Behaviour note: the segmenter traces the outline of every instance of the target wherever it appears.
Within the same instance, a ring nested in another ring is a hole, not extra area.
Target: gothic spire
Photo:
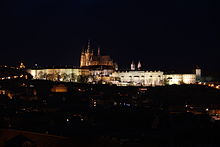
[[[88,40],[88,44],[87,51],[89,53],[91,51],[90,40]]]
[[[134,61],[132,61],[131,66],[131,70],[135,70],[135,66]]]
[[[100,46],[98,49],[97,55],[100,56]]]
[[[85,52],[85,49],[83,47],[82,49],[82,54],[86,53]]]

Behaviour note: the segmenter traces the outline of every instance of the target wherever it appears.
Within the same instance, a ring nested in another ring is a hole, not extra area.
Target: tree
[[[68,81],[69,80],[69,76],[65,73],[62,73],[61,76],[62,81]]]
[[[88,82],[88,78],[90,77],[87,76],[79,75],[77,78],[77,82],[82,83],[87,83]]]
[[[78,81],[78,76],[73,73],[72,73],[70,74],[69,75],[70,81],[74,82]]]

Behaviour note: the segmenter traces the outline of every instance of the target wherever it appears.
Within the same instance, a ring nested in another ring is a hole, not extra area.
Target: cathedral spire
[[[100,56],[100,46],[98,49],[97,55]]]
[[[88,42],[87,52],[90,53],[91,50],[90,41],[89,39]]]
[[[85,49],[83,47],[82,49],[82,54],[86,53],[85,52]]]

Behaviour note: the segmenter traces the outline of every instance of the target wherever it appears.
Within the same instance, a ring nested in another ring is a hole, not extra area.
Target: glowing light
[[[69,119],[66,119],[67,122],[69,122]]]
[[[51,88],[51,92],[56,92],[57,93],[62,92],[60,93],[64,92],[62,93],[67,92],[68,92],[68,90],[66,86],[61,84],[62,85],[54,85],[52,89]]]
[[[97,102],[94,100],[93,106],[96,107],[97,106]]]
[[[25,65],[21,62],[20,66],[19,67],[20,69],[24,69],[25,67]]]
[[[13,94],[9,93],[8,94],[7,96],[10,98],[8,99],[12,99],[13,98]]]
[[[207,109],[206,107],[206,111],[209,111],[208,107]]]

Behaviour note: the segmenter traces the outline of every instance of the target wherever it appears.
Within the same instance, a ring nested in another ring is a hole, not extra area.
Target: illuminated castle
[[[169,72],[164,73],[163,71],[147,70],[142,69],[141,61],[138,61],[137,65],[132,61],[131,65],[129,70],[118,70],[118,67],[116,63],[114,63],[110,56],[104,56],[100,54],[100,49],[99,47],[96,55],[91,48],[90,40],[88,44],[87,48],[82,50],[80,61],[80,67],[73,68],[73,67],[69,68],[65,67],[66,68],[47,68],[43,69],[41,68],[29,69],[28,72],[32,75],[34,79],[40,79],[56,81],[73,82],[82,82],[84,77],[84,82],[93,83],[106,83],[113,84],[121,86],[157,86],[170,85],[177,84],[175,85],[186,84],[193,84],[201,80],[201,69],[197,67],[195,73],[176,73],[176,74]],[[21,64],[20,68],[25,68],[23,64]]]
[[[100,66],[106,66],[114,68],[115,64],[114,66],[113,60],[109,57],[111,56],[104,56],[100,55],[100,48],[99,48],[96,56],[93,51],[94,50],[92,50],[90,45],[90,41],[89,40],[87,49],[83,49],[81,54],[80,65],[81,69],[83,67]]]

